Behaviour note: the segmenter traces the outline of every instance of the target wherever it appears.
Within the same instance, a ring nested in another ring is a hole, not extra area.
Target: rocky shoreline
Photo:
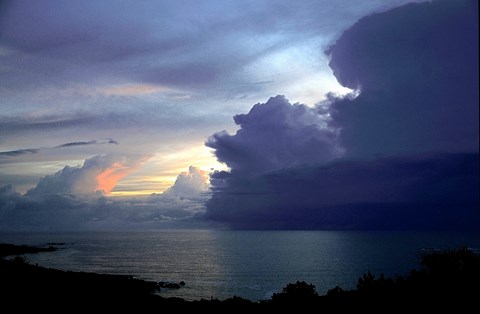
[[[431,251],[422,253],[420,269],[411,271],[408,275],[393,278],[377,277],[368,272],[359,279],[357,289],[345,291],[338,287],[332,289],[325,295],[318,295],[313,285],[303,282],[289,283],[281,293],[275,293],[270,300],[255,302],[234,296],[225,300],[212,299],[208,300],[188,301],[178,298],[166,298],[153,294],[160,289],[179,289],[186,283],[154,282],[136,279],[131,276],[98,274],[92,273],[55,270],[29,264],[21,255],[27,253],[45,252],[57,250],[54,246],[42,247],[17,246],[9,244],[0,244],[0,293],[4,308],[18,305],[38,307],[50,306],[61,301],[81,307],[92,306],[107,306],[111,308],[134,307],[138,309],[163,307],[188,308],[214,308],[233,307],[266,309],[279,306],[312,307],[329,311],[357,310],[362,309],[377,311],[415,310],[419,308],[431,309],[466,309],[475,305],[480,294],[480,254],[466,248],[444,251]]]

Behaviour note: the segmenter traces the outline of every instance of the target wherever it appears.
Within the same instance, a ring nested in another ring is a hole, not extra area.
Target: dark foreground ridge
[[[51,245],[53,244],[48,244],[49,246],[44,248],[42,247],[35,247],[23,245],[20,246],[11,244],[0,243],[0,257],[12,255],[19,255],[29,253],[50,252],[55,251],[58,249],[55,247]]]
[[[3,309],[15,308],[19,309],[32,308],[61,309],[60,304],[68,304],[77,308],[95,307],[148,309],[219,308],[240,308],[265,309],[290,307],[315,309],[327,312],[336,312],[348,310],[378,312],[416,311],[422,309],[430,311],[450,309],[457,310],[475,308],[480,292],[480,255],[466,248],[456,250],[426,251],[421,254],[421,264],[419,270],[413,270],[407,275],[388,279],[381,274],[378,278],[368,272],[358,280],[357,289],[345,291],[338,287],[332,289],[325,295],[319,296],[315,290],[315,286],[304,282],[289,283],[281,293],[274,294],[271,300],[256,302],[237,297],[233,297],[222,301],[214,299],[210,300],[188,301],[178,298],[165,298],[152,294],[159,288],[157,283],[136,279],[130,276],[109,275],[55,270],[28,264],[19,254],[50,251],[56,248],[38,248],[0,244],[0,298]],[[3,259],[9,255],[18,255],[12,259]]]

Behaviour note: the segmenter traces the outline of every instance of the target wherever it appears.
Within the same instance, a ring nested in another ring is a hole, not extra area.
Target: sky
[[[147,228],[225,224],[240,228],[341,228],[473,228],[478,223],[478,115],[478,14],[476,1],[441,0],[408,4],[404,0],[328,1],[121,1],[0,1],[0,230],[96,228]]]

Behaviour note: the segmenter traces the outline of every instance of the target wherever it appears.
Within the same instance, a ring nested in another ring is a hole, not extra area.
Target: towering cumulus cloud
[[[105,199],[104,194],[109,192],[122,178],[142,165],[147,157],[143,156],[97,155],[85,160],[83,166],[73,167],[67,166],[54,174],[45,176],[39,180],[38,184],[24,195],[17,193],[11,185],[0,188],[0,230],[71,230],[84,228],[87,224],[96,221],[106,213],[111,211]],[[113,208],[119,209],[112,204],[110,204]]]
[[[241,114],[234,117],[234,122],[242,128],[233,136],[223,132],[217,133],[210,137],[206,145],[216,150],[216,155],[219,161],[224,162],[236,173],[257,173],[265,171],[322,161],[329,161],[340,155],[341,149],[336,146],[337,131],[327,128],[328,116],[320,113],[319,109],[313,109],[301,104],[291,104],[282,96],[271,97],[265,104],[256,104],[248,114]]]
[[[178,175],[174,185],[165,192],[165,194],[173,195],[186,196],[198,196],[202,193],[207,192],[209,185],[209,179],[208,174],[200,169],[190,165],[188,172],[183,172]]]
[[[326,52],[331,58],[330,66],[341,85],[357,90],[358,97],[331,98],[328,109],[309,109],[299,105],[290,105],[281,97],[272,98],[264,105],[255,105],[249,114],[234,117],[241,128],[234,137],[220,132],[207,141],[206,145],[215,148],[217,158],[231,168],[232,172],[217,172],[212,175],[213,194],[208,204],[208,217],[242,228],[332,228],[355,229],[453,229],[479,228],[480,224],[478,209],[479,202],[478,129],[478,2],[471,0],[453,1],[439,1],[411,4],[363,18],[345,32]],[[300,112],[309,112],[305,120]]]
[[[147,157],[137,156],[98,155],[87,159],[81,167],[66,167],[52,175],[41,178],[36,186],[23,195],[17,193],[11,184],[0,188],[0,230],[20,231],[25,230],[103,230],[136,229],[198,225],[195,217],[205,213],[204,202],[206,202],[209,176],[203,171],[193,166],[186,172],[179,174],[174,185],[164,193],[145,196],[115,198],[105,196],[121,179],[141,166]]]
[[[478,1],[457,1],[442,0],[431,3],[409,4],[382,14],[376,14],[362,19],[351,28],[327,51],[331,56],[330,64],[339,82],[345,86],[362,91],[359,98],[334,102],[332,106],[332,114],[336,125],[342,127],[341,140],[351,156],[370,156],[374,154],[389,154],[431,151],[458,152],[478,150]]]
[[[39,182],[36,187],[27,192],[28,196],[56,194],[90,194],[98,191],[108,193],[112,190],[121,179],[138,168],[147,157],[143,156],[137,157],[130,157],[110,155],[98,155],[86,160],[82,167],[71,167],[67,166],[57,173],[43,177]]]

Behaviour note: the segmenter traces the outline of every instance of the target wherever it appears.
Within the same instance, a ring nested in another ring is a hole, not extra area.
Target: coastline
[[[167,298],[154,294],[159,284],[155,282],[142,280],[123,275],[111,275],[57,270],[29,264],[20,255],[27,253],[54,251],[55,247],[42,248],[25,246],[0,245],[0,291],[4,304],[28,301],[29,305],[43,306],[54,302],[65,301],[83,306],[92,305],[105,305],[117,307],[171,307],[214,307],[237,306],[252,308],[266,308],[278,306],[313,306],[320,309],[339,310],[356,309],[360,308],[367,309],[376,306],[397,306],[404,309],[413,309],[417,307],[440,308],[448,307],[467,308],[476,304],[476,299],[480,293],[480,255],[466,248],[452,250],[427,252],[423,255],[420,269],[411,271],[408,275],[394,278],[376,277],[369,272],[359,279],[356,290],[343,290],[339,287],[332,288],[326,295],[317,295],[314,286],[304,282],[289,283],[281,293],[274,294],[270,300],[255,302],[234,296],[224,300],[217,299],[188,301],[178,298]],[[7,260],[5,256],[16,257]]]

